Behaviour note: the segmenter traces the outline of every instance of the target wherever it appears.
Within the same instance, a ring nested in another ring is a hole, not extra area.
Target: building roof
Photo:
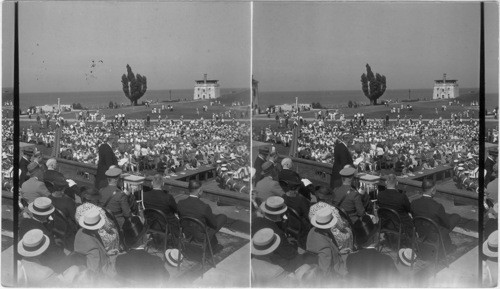
[[[206,80],[206,83],[212,83],[214,84],[218,83],[218,80]],[[205,80],[196,80],[195,81],[197,84],[201,84],[205,83]]]
[[[449,79],[445,80],[445,84],[446,83],[455,83],[458,81],[456,80],[447,80]],[[444,83],[444,82],[441,78],[441,80],[435,80],[435,83]]]

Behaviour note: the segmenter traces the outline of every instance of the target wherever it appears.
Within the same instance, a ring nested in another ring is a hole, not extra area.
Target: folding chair
[[[184,253],[187,244],[193,245],[202,249],[202,258],[201,263],[202,277],[203,279],[204,264],[206,260],[206,251],[208,247],[213,267],[216,268],[213,251],[211,246],[210,239],[207,229],[206,225],[198,219],[191,217],[181,217],[179,221],[180,226],[179,243],[179,251]],[[180,262],[179,262],[178,268],[180,268]],[[185,252],[183,255],[186,256]]]
[[[401,247],[402,229],[402,222],[400,217],[398,213],[394,210],[389,208],[384,208],[382,207],[377,210],[377,212],[379,219],[378,227],[379,225],[378,234],[378,248],[381,253],[383,246],[380,241],[381,233],[389,234],[393,234],[397,235],[397,251],[399,251]],[[391,243],[389,238],[385,238]],[[396,261],[399,262],[399,259]]]
[[[439,258],[441,250],[442,250],[446,267],[450,266],[449,265],[446,259],[446,251],[441,233],[438,225],[434,221],[426,217],[418,216],[413,218],[414,229],[412,239],[412,249],[417,252],[421,252],[421,246],[426,245],[432,247],[435,251],[435,269],[434,271],[436,275],[438,271]],[[411,266],[413,270],[414,261],[412,261]]]

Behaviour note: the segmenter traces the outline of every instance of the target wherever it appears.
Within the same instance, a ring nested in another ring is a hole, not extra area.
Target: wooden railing
[[[79,186],[94,186],[97,169],[95,165],[82,163],[70,160],[58,158],[57,160],[60,172],[67,178],[74,180]],[[178,173],[176,178],[164,178],[164,187],[173,192],[187,193],[189,179],[195,179],[203,181],[211,180],[215,177],[214,168],[205,168],[207,169],[195,171],[187,171],[185,175],[182,175]],[[224,205],[236,205],[248,208],[250,205],[250,196],[237,192],[212,187],[204,188],[204,193],[207,198],[218,202]],[[144,185],[150,187],[151,187],[152,176],[147,176]]]
[[[425,178],[432,178],[438,183],[436,187],[436,197],[440,198],[452,199],[460,203],[469,204],[477,204],[478,200],[478,197],[476,192],[458,189],[452,189],[447,186],[440,185],[439,182],[447,178],[451,178],[453,175],[453,167],[441,167],[428,171],[424,174],[410,179],[397,178],[399,183],[398,188],[406,192],[421,192],[422,180]],[[291,158],[293,163],[293,169],[303,178],[307,178],[317,185],[329,186],[331,177],[332,164],[321,163],[299,158]],[[280,161],[289,156],[279,155],[279,161]],[[381,178],[385,181],[385,176]]]

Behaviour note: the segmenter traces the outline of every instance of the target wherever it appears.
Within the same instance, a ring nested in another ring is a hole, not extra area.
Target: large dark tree
[[[386,89],[386,77],[377,73],[374,75],[369,64],[366,64],[367,74],[363,73],[361,77],[362,89],[365,96],[369,99],[371,104],[376,105],[378,100],[384,93]]]
[[[130,66],[127,64],[126,69],[127,67],[127,75],[125,74],[122,75],[122,80],[123,90],[126,96],[131,102],[132,105],[137,105],[137,101],[144,95],[147,89],[147,80],[145,76],[141,76],[140,74],[134,75]]]

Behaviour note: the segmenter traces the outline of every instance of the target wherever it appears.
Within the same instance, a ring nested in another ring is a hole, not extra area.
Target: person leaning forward
[[[112,168],[108,169],[105,174],[108,179],[108,185],[100,190],[100,195],[99,206],[108,209],[116,218],[121,228],[126,219],[131,217],[131,209],[129,204],[127,195],[121,190],[117,186],[118,179],[122,172],[122,170],[113,166]]]
[[[199,199],[202,193],[202,186],[200,182],[195,180],[190,180],[188,186],[189,192],[190,194],[188,198],[178,202],[179,217],[192,217],[197,219],[206,225],[212,248],[215,253],[221,250],[222,246],[218,244],[218,241],[215,234],[227,223],[227,216],[223,214],[213,214],[211,207]],[[204,232],[196,231],[192,228],[193,230],[189,231],[196,239],[201,239]]]

